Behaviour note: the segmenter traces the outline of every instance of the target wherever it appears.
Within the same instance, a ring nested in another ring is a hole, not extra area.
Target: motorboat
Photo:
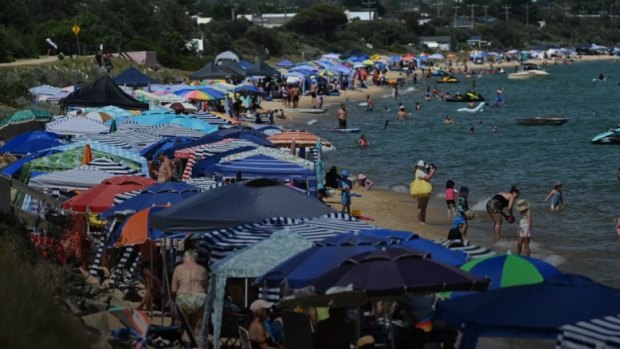
[[[452,97],[446,98],[446,102],[464,102],[468,103],[473,102],[481,102],[485,100],[483,96],[478,92],[469,91],[464,94],[460,93],[458,93]]]
[[[569,119],[562,117],[534,117],[530,118],[522,118],[516,119],[517,124],[521,125],[532,126],[560,125],[566,123]]]
[[[460,80],[453,76],[443,76],[436,81],[438,83],[459,83],[460,81]]]
[[[610,144],[620,144],[620,124],[607,130],[595,136],[591,141],[592,143],[597,144],[605,145]]]
[[[538,78],[547,78],[551,75],[549,73],[541,69],[538,65],[530,63],[524,63],[519,67],[517,72],[508,74],[508,79],[517,79],[515,80]]]

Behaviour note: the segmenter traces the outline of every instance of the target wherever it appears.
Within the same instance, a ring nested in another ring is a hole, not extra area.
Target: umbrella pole
[[[153,280],[154,276],[154,250],[152,241],[149,241],[150,249],[150,274],[151,272],[149,284],[150,282],[150,297],[149,301],[150,311],[149,317],[152,321],[153,317],[153,311],[154,301],[153,292],[154,292],[153,288],[154,284]]]
[[[244,280],[244,307],[247,308],[248,306],[248,280],[246,277]]]

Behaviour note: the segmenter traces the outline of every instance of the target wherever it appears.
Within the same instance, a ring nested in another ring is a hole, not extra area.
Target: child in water
[[[562,183],[560,182],[556,182],[553,188],[548,194],[545,198],[544,201],[551,199],[551,205],[550,207],[552,211],[559,211],[561,207],[563,204]]]
[[[456,192],[454,188],[455,184],[455,182],[451,179],[446,182],[445,197],[446,203],[448,210],[448,217],[452,216],[456,216]]]
[[[532,216],[529,202],[524,199],[519,199],[516,205],[516,209],[520,212],[521,216],[519,223],[517,235],[517,254],[521,255],[522,249],[526,256],[530,257],[530,248],[529,246],[531,238],[531,232]]]

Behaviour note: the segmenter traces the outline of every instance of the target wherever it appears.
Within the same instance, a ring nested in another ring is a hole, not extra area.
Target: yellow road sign
[[[72,27],[72,32],[76,35],[78,35],[80,31],[81,27],[76,24],[75,23]]]

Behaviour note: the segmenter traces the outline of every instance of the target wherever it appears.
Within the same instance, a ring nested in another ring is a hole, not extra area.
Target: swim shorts
[[[500,201],[494,198],[492,198],[487,202],[486,207],[487,212],[492,214],[501,213],[503,207]]]
[[[181,294],[176,297],[176,302],[182,310],[184,314],[189,315],[194,313],[204,306],[206,298],[206,294],[202,293],[197,293],[193,294]]]

